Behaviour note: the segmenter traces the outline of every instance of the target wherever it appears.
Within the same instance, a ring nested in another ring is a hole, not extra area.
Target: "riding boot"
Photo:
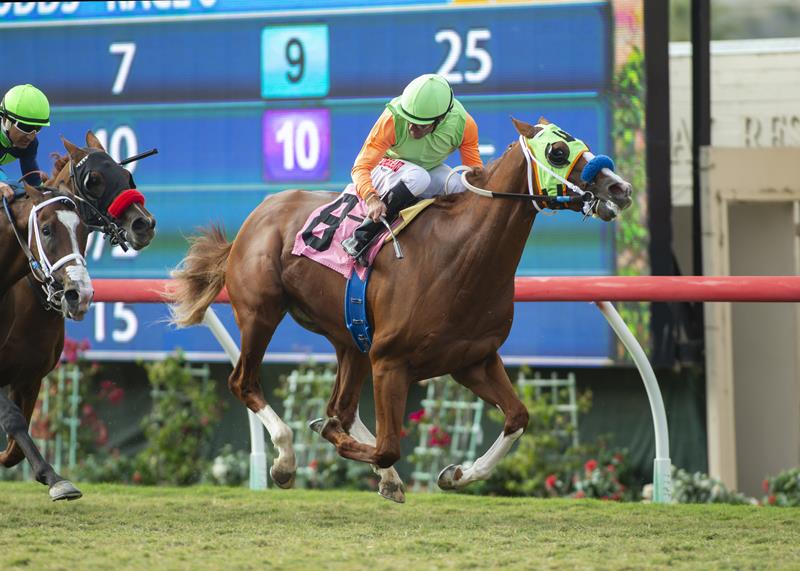
[[[367,254],[372,243],[385,227],[381,221],[376,222],[367,217],[355,231],[352,236],[342,241],[341,244],[346,253],[356,259],[357,263],[365,267],[368,265]],[[390,190],[382,199],[386,203],[387,209],[385,217],[389,224],[393,223],[400,211],[416,202],[417,198],[410,191],[402,180]]]

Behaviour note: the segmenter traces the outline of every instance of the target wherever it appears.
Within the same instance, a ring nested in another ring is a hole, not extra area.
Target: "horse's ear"
[[[527,138],[532,138],[536,133],[536,127],[524,121],[512,117],[511,119],[518,133],[522,135]]]
[[[95,135],[91,130],[88,130],[86,134],[86,142],[88,147],[97,149],[101,150],[105,152],[106,151],[99,139]]]
[[[68,181],[70,174],[68,169],[62,167],[62,168],[56,170],[58,173],[47,182],[53,186],[59,187],[63,182],[64,185]]]
[[[541,115],[538,121],[539,124],[546,125],[551,123],[548,119]]]
[[[64,146],[70,156],[71,160],[76,163],[86,157],[88,153],[87,153],[78,147],[73,144],[68,140],[62,136],[61,139]]]
[[[41,192],[35,187],[23,181],[25,191],[28,196],[35,200],[41,200],[43,196]]]

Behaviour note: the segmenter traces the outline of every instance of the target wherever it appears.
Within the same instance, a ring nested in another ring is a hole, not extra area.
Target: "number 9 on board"
[[[315,24],[296,26],[271,26],[263,28],[261,39],[261,96],[266,99],[308,97],[325,97],[329,91],[328,38],[328,26]]]

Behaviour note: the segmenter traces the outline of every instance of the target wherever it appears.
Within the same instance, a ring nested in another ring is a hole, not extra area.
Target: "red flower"
[[[768,503],[771,505],[775,505],[777,501],[777,499],[775,495],[770,495],[768,498]]]
[[[135,483],[141,483],[142,479],[143,479],[141,474],[139,471],[135,471],[132,477],[132,481]]]
[[[76,362],[83,352],[87,351],[90,347],[88,340],[84,339],[83,341],[79,342],[69,338],[65,338],[61,356],[61,360],[71,363]]]
[[[607,472],[611,473],[615,472],[615,466],[611,464],[608,464],[606,467]]]
[[[557,478],[556,475],[552,474],[547,477],[545,481],[545,485],[548,490],[553,490],[556,486],[557,482]]]
[[[119,404],[123,400],[124,396],[124,389],[117,387],[110,391],[107,397],[110,403],[114,405]]]
[[[308,467],[312,470],[316,470],[318,465],[318,461],[315,459],[314,459],[309,463]]]
[[[108,430],[106,424],[100,421],[98,421],[95,426],[97,432],[97,436],[95,441],[98,446],[103,446],[107,443],[108,439]]]
[[[576,499],[580,499],[585,497],[585,495],[584,491],[580,490],[575,493],[575,497]]]
[[[616,462],[620,463],[624,460],[624,456],[620,453],[619,452],[615,453],[613,457]]]
[[[421,422],[425,415],[425,411],[424,409],[420,409],[420,410],[413,412],[408,415],[408,420],[411,422],[417,423]]]
[[[768,492],[769,490],[769,481],[768,479],[764,479],[762,483],[762,488],[764,492]]]
[[[429,430],[429,436],[428,445],[435,447],[444,447],[448,446],[451,442],[451,436],[445,431],[441,428],[437,426],[431,426]]]
[[[408,434],[408,433],[404,427],[400,432],[400,437],[403,438],[407,436]]]
[[[115,386],[114,382],[108,379],[101,381],[100,386],[101,384],[101,390],[107,392],[112,390]]]
[[[592,459],[590,459],[585,463],[584,467],[586,472],[589,473],[593,472],[597,467],[598,464],[596,460]]]

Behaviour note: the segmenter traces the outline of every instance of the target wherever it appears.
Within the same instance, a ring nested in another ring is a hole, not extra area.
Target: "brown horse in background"
[[[471,193],[439,197],[404,233],[405,262],[398,263],[386,247],[374,262],[367,294],[368,316],[375,335],[368,355],[360,353],[345,325],[343,315],[344,277],[308,259],[291,254],[295,237],[312,211],[336,197],[329,192],[286,191],[267,198],[248,217],[231,245],[221,230],[213,227],[194,240],[181,269],[175,272],[176,285],[171,294],[174,321],[181,326],[199,323],[212,300],[226,285],[241,334],[241,356],[229,379],[230,390],[264,422],[279,453],[271,471],[274,482],[283,487],[291,486],[296,468],[290,429],[277,417],[264,398],[259,381],[259,371],[268,342],[287,311],[305,328],[325,336],[335,347],[338,363],[337,377],[327,409],[328,421],[312,424],[345,457],[387,469],[400,458],[400,440],[407,395],[411,383],[447,373],[505,415],[504,431],[486,454],[469,467],[450,466],[440,474],[439,485],[444,488],[461,487],[474,480],[485,479],[526,427],[529,413],[515,393],[497,351],[507,337],[513,320],[514,275],[537,212],[530,200],[490,199]],[[527,195],[530,187],[528,164],[518,141],[486,169],[472,172],[466,179],[473,185],[499,193]],[[578,178],[587,159],[581,155],[568,180],[610,205],[594,211],[607,221],[631,204],[631,186],[606,167],[588,184]],[[357,410],[359,392],[371,370],[373,377],[377,424],[377,439],[361,424]],[[402,484],[393,469],[381,471],[380,495],[396,501],[404,501]],[[541,128],[514,119],[516,130],[531,139]],[[581,204],[574,201],[567,208],[580,211]]]
[[[40,296],[26,279],[21,279],[13,286],[0,304],[15,307],[15,315],[6,342],[0,341],[0,384],[10,385],[9,398],[23,412],[27,427],[30,422],[43,378],[53,370],[59,361],[64,343],[64,318],[61,313],[47,309]],[[134,187],[130,173],[110,157],[94,134],[90,130],[86,136],[87,148],[79,148],[67,140],[63,141],[68,154],[57,158],[49,184],[76,195],[108,215],[108,204],[125,191]],[[124,232],[124,240],[137,250],[147,247],[154,235],[155,219],[142,204],[133,201],[114,221]],[[17,438],[10,434],[5,451],[0,452],[0,464],[11,468],[27,457],[31,459]],[[80,170],[80,183],[75,180],[75,166],[92,154],[92,162],[86,162],[87,168]],[[84,216],[92,219],[92,209],[83,209]],[[86,243],[85,237],[80,248],[85,251]],[[72,493],[76,497],[81,497],[76,488]],[[82,184],[82,193],[76,186]]]

